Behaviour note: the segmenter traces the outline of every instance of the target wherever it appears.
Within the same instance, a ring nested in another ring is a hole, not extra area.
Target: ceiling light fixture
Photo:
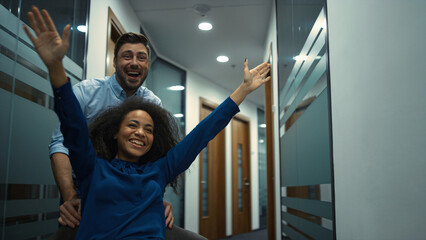
[[[181,91],[185,89],[184,86],[179,85],[175,85],[175,86],[168,87],[167,89],[173,91]]]
[[[200,30],[207,31],[211,30],[213,28],[212,24],[211,24],[207,22],[203,22],[199,24],[198,27]]]
[[[222,63],[230,61],[228,60],[230,59],[226,56],[218,56],[216,60],[219,62],[223,62]]]
[[[264,124],[259,124],[259,127],[262,128],[266,128],[266,124],[262,123]]]
[[[178,114],[174,114],[174,117],[178,118],[182,118],[184,115],[181,113],[176,113]]]

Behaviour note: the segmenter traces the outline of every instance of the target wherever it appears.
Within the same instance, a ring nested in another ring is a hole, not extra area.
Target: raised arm
[[[251,70],[248,69],[248,62],[246,59],[244,66],[244,78],[241,84],[231,95],[228,99],[227,99],[202,121],[180,142],[168,152],[164,160],[159,162],[165,162],[167,171],[164,171],[169,174],[167,181],[172,181],[177,175],[186,170],[195,159],[200,152],[208,143],[212,139],[221,131],[225,128],[234,115],[239,111],[238,105],[240,105],[246,97],[249,94],[271,79],[271,77],[266,77],[270,69],[270,65],[267,63],[263,63]]]
[[[32,6],[32,12],[28,12],[28,16],[30,21],[30,24],[36,35],[35,37],[25,25],[24,30],[34,45],[36,51],[48,69],[51,83],[54,88],[59,88],[68,82],[62,62],[63,59],[67,51],[69,43],[70,24],[66,25],[63,31],[62,38],[59,35],[54,25],[54,24],[47,11],[43,9],[40,14],[38,7]]]
[[[270,64],[266,63],[266,62],[259,65],[253,69],[249,70],[247,58],[244,63],[244,77],[243,81],[239,87],[231,94],[230,98],[239,106],[244,100],[246,96],[258,88],[266,82],[272,78],[270,76],[266,77],[270,69]]]

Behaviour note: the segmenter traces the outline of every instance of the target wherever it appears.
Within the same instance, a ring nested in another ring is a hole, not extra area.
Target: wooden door
[[[250,173],[250,152],[249,141],[250,137],[249,130],[249,123],[239,118],[234,118],[232,121],[232,190],[233,222],[233,235],[251,231],[251,196]]]
[[[199,166],[200,170],[199,197],[199,233],[209,239],[226,238],[225,191],[225,140],[224,129],[215,138],[209,142],[208,146],[200,153],[199,160],[200,158]],[[207,100],[201,99],[200,116],[200,121],[212,112],[217,105],[211,104]]]
[[[110,7],[108,10],[108,18],[107,49],[106,58],[105,75],[107,76],[111,76],[115,71],[115,69],[113,65],[115,44],[118,39],[125,31],[113,12],[112,11]]]

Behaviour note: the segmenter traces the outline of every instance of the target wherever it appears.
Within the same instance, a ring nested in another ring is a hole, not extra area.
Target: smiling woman
[[[178,142],[179,138],[179,129],[177,124],[172,115],[167,111],[155,104],[150,103],[137,98],[129,98],[120,105],[109,109],[99,116],[90,126],[90,137],[94,146],[95,154],[105,159],[110,160],[117,158],[134,162],[138,162],[145,163],[153,159],[157,159],[164,156],[166,152]]]
[[[138,162],[139,158],[147,153],[150,149],[154,140],[153,133],[154,124],[152,119],[148,113],[144,111],[140,110],[135,110],[128,113],[125,117],[121,123],[119,131],[115,134],[114,139],[118,140],[117,141],[118,149],[116,156],[116,158],[131,162]]]

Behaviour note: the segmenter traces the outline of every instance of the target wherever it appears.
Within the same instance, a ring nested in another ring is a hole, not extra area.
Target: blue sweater
[[[224,128],[239,110],[238,106],[228,97],[220,106],[201,122],[180,142],[166,154],[166,156],[154,162],[140,164],[123,161],[119,159],[114,159],[110,162],[95,155],[93,147],[89,137],[86,121],[79,104],[72,91],[71,84],[67,83],[63,86],[54,90],[55,100],[55,110],[61,122],[61,130],[64,136],[64,144],[69,150],[70,160],[80,186],[82,205],[82,220],[75,239],[165,239],[165,221],[163,201],[163,193],[167,184],[188,168],[202,149]]]

